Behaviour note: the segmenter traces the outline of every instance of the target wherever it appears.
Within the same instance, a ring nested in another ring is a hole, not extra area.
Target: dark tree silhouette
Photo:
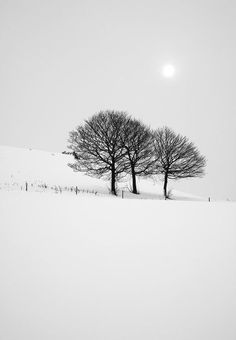
[[[206,163],[205,157],[201,155],[195,145],[191,142],[185,137],[175,133],[174,131],[167,127],[164,127],[157,130],[153,133],[154,139],[155,151],[157,155],[156,166],[156,172],[164,176],[164,195],[165,199],[168,198],[167,187],[168,179],[180,179],[194,177],[202,177],[204,174],[204,170]]]
[[[123,140],[126,151],[125,159],[126,159],[129,165],[129,170],[131,174],[132,178],[132,191],[134,194],[138,194],[136,179],[137,176],[146,176],[151,174],[154,161],[154,156],[153,137],[149,128],[147,127],[141,122],[135,119],[128,119],[127,121],[125,130],[123,136]]]
[[[126,166],[125,162],[122,162],[126,151],[123,145],[122,135],[125,128],[125,124],[128,117],[126,113],[117,111],[101,111],[97,114],[93,115],[90,119],[86,120],[84,125],[77,127],[74,131],[70,132],[69,143],[69,148],[73,150],[73,154],[76,155],[75,159],[75,163],[68,165],[75,171],[82,171],[91,176],[98,177],[98,178],[105,177],[111,179],[111,193],[116,195],[116,181],[120,179],[124,173]]]

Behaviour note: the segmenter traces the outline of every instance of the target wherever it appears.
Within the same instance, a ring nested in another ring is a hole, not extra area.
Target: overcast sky
[[[121,0],[117,1],[91,0],[24,0],[0,0],[0,112],[1,116],[0,129],[0,144],[54,151],[62,151],[66,149],[68,132],[96,112],[102,109],[125,110],[154,128],[166,125],[185,135],[197,145],[208,161],[206,178],[202,179],[193,179],[171,185],[186,191],[222,199],[236,199],[236,119],[235,115],[236,107],[236,1],[198,0],[161,0]],[[160,72],[164,64],[172,63],[176,69],[175,77],[166,79]]]

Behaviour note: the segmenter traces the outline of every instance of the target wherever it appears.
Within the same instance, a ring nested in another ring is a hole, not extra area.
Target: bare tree
[[[154,132],[154,140],[155,148],[157,156],[156,165],[156,172],[160,174],[164,175],[164,195],[165,199],[168,198],[167,187],[168,179],[179,179],[195,177],[202,177],[204,174],[204,170],[206,163],[205,157],[201,155],[195,145],[191,142],[185,137],[175,133],[174,131],[167,127],[163,127]]]
[[[74,131],[70,132],[69,143],[69,148],[73,150],[73,152],[76,156],[75,163],[68,165],[75,171],[82,171],[91,176],[100,178],[105,177],[111,179],[111,193],[116,195],[116,181],[120,179],[124,173],[126,165],[122,160],[126,152],[123,143],[122,136],[127,118],[127,113],[116,111],[101,111],[97,114],[93,115],[90,119],[86,120],[84,125],[77,127]]]
[[[132,180],[132,191],[134,194],[138,194],[136,179],[137,176],[146,176],[151,174],[154,161],[154,156],[153,137],[149,128],[147,127],[141,122],[135,119],[128,119],[127,121],[125,130],[123,136],[123,140],[126,151],[125,159],[126,159],[129,165],[129,171],[131,172]]]

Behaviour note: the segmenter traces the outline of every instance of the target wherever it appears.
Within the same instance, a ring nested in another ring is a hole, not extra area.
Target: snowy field
[[[129,191],[129,182],[119,183],[120,189],[125,191],[125,199],[109,196],[109,183],[74,172],[66,165],[73,160],[72,156],[35,150],[0,147],[0,340],[191,340],[236,340],[236,202],[207,202],[207,199],[173,191],[173,200],[163,201],[161,184],[155,184],[151,181],[138,180],[140,195],[132,195]],[[59,191],[54,189],[76,187],[80,190],[77,196],[74,191]],[[24,191],[27,181],[28,191]]]
[[[236,230],[235,203],[182,202],[157,200],[125,200],[84,195],[57,195],[46,193],[7,191],[0,190],[0,318],[1,322],[0,333],[1,340],[180,340],[236,340]]]

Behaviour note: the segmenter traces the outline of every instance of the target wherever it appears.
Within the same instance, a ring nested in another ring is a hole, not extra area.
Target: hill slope
[[[0,187],[4,187],[10,189],[14,188],[13,183],[17,188],[17,184],[22,185],[27,181],[35,186],[42,184],[58,186],[76,186],[81,190],[94,191],[104,195],[109,193],[109,182],[87,176],[82,173],[74,172],[67,164],[74,161],[73,156],[60,153],[52,153],[43,151],[0,146]],[[162,184],[153,183],[153,180],[138,180],[138,188],[141,194],[142,195],[132,195],[129,190],[130,186],[129,179],[128,181],[119,183],[120,190],[119,195],[121,195],[121,190],[125,190],[125,197],[134,198],[162,198]],[[203,198],[175,191],[173,191],[173,198],[185,200],[201,200]]]

